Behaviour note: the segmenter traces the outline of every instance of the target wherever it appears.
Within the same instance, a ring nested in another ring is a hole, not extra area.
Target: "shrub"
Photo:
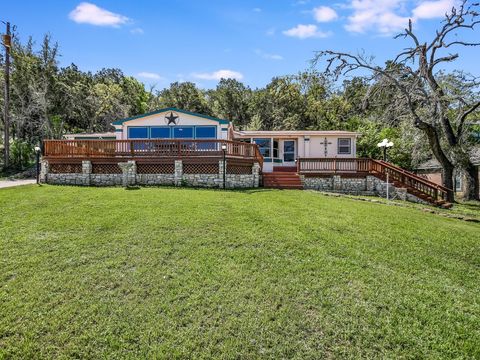
[[[34,159],[34,147],[29,143],[25,141],[21,140],[12,140],[10,147],[10,157],[11,167],[14,168],[24,169],[32,163]]]

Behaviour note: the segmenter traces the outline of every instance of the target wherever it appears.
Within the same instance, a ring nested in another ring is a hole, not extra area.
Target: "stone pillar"
[[[337,175],[333,175],[333,190],[336,191],[341,191],[342,189],[342,181],[341,176]]]
[[[174,165],[174,180],[175,186],[180,186],[182,185],[183,171],[183,165],[182,160],[175,160]]]
[[[255,187],[255,188],[259,187],[260,181],[260,167],[259,163],[255,162],[252,167],[253,183],[253,187]]]
[[[82,170],[83,184],[87,186],[90,186],[91,182],[91,176],[90,176],[92,172],[92,166],[91,161],[85,160],[86,161],[82,161]]]
[[[220,188],[223,188],[223,180],[224,166],[224,162],[222,158],[220,161],[219,159],[219,168],[218,179],[218,183]],[[225,188],[229,188],[227,179],[228,178],[228,174],[226,174],[225,184]],[[227,166],[227,162],[228,160],[226,158],[225,162],[225,166]]]
[[[39,177],[39,181],[42,183],[47,183],[47,179],[49,171],[49,165],[48,160],[41,160],[41,168]]]
[[[122,178],[122,185],[125,187],[131,186],[135,185],[136,181],[136,162],[134,161],[129,161],[126,163],[118,163],[119,166],[122,170],[123,177]]]

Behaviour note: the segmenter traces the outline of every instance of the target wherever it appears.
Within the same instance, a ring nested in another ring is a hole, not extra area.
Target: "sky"
[[[314,52],[326,49],[373,55],[378,65],[391,58],[409,44],[403,39],[394,40],[393,36],[403,29],[411,17],[415,29],[423,41],[431,39],[445,14],[458,0],[345,0],[331,1],[309,0],[244,0],[240,1],[214,0],[152,0],[118,1],[110,0],[74,1],[66,0],[20,1],[3,1],[0,11],[0,20],[12,22],[20,39],[24,41],[31,35],[38,44],[47,32],[59,43],[61,67],[74,63],[83,71],[96,71],[106,67],[120,68],[125,74],[133,76],[146,84],[160,89],[176,81],[192,81],[202,88],[214,88],[221,77],[237,79],[254,88],[264,86],[275,76],[293,74],[310,68]],[[461,60],[450,66],[448,70],[458,69],[480,75],[476,69],[480,48],[461,49]],[[461,39],[473,39],[475,35],[470,30]],[[324,70],[321,64],[318,70]]]

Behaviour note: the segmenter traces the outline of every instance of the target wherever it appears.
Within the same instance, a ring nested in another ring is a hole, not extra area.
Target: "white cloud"
[[[301,38],[299,39],[313,38],[311,37],[318,38],[325,38],[330,36],[333,34],[330,32],[326,32],[320,31],[316,25],[311,24],[307,25],[300,24],[295,27],[284,31],[283,30],[283,34],[287,36]]]
[[[405,0],[352,0],[348,7],[354,11],[348,18],[348,22],[345,26],[345,29],[350,32],[363,33],[369,30],[373,30],[383,35],[391,35],[391,34],[401,30],[407,26],[409,17],[400,15],[397,12],[404,13]]]
[[[134,28],[130,30],[130,33],[133,34],[137,34],[139,35],[144,34],[144,30],[141,28],[137,28],[139,27],[135,28]]]
[[[283,56],[282,56],[278,54],[273,54],[267,53],[261,50],[258,49],[254,51],[257,55],[265,59],[271,60],[275,60],[280,61],[278,60],[283,60]]]
[[[437,1],[425,1],[421,3],[415,8],[413,10],[413,19],[429,19],[443,17],[448,12],[458,3],[454,0],[439,0]]]
[[[352,12],[348,19],[345,29],[350,32],[359,33],[364,33],[368,31],[374,31],[382,35],[391,35],[401,31],[408,25],[409,18],[415,22],[424,19],[442,18],[453,6],[458,5],[459,0],[429,0],[425,1],[399,0],[350,0],[348,4],[344,6],[344,9],[350,9]],[[412,10],[411,7],[413,1],[416,5]]]
[[[313,13],[314,17],[317,22],[330,22],[335,20],[339,17],[335,10],[330,7],[326,6],[320,6],[318,7],[313,9]]]
[[[217,80],[217,81],[223,78],[228,78],[240,80],[243,79],[243,75],[239,72],[231,70],[223,69],[221,70],[216,71],[209,73],[193,73],[192,76],[198,79],[207,80]]]
[[[105,26],[118,27],[129,22],[129,18],[125,16],[111,12],[105,9],[99,7],[94,4],[86,2],[81,2],[75,9],[70,12],[69,17],[72,20],[78,23],[82,23],[94,25],[99,26]]]
[[[262,9],[257,7],[253,9],[253,11],[258,13],[262,11]]]
[[[153,80],[159,80],[163,79],[163,77],[156,73],[150,72],[141,72],[137,74],[137,77]]]

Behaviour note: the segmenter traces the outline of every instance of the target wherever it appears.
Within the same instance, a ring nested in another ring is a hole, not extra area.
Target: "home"
[[[434,183],[438,184],[442,184],[443,182],[442,168],[440,164],[436,159],[433,158],[429,160],[422,163],[416,167],[415,172],[420,176]],[[465,175],[460,171],[455,171],[454,176],[454,191],[458,196],[463,196],[465,189]],[[471,159],[474,166],[476,167],[478,175],[477,175],[480,179],[480,146],[476,146],[472,148],[471,155]]]
[[[263,172],[269,172],[286,168],[296,168],[296,159],[301,158],[356,158],[356,141],[360,134],[355,132],[339,131],[237,131],[229,121],[220,119],[175,108],[166,108],[145,114],[116,121],[111,124],[115,127],[116,140],[133,139],[179,139],[206,140],[210,139],[223,140],[231,140],[254,144],[258,145],[263,158]]]
[[[166,108],[152,112],[112,122],[114,132],[97,134],[69,134],[62,140],[45,140],[40,178],[42,182],[53,184],[105,186],[157,185],[218,187],[229,188],[252,188],[260,186],[285,189],[308,189],[356,194],[389,196],[444,205],[452,191],[383,161],[356,157],[359,133],[344,131],[317,131],[295,130],[259,131],[236,130],[230,121],[174,108]]]

